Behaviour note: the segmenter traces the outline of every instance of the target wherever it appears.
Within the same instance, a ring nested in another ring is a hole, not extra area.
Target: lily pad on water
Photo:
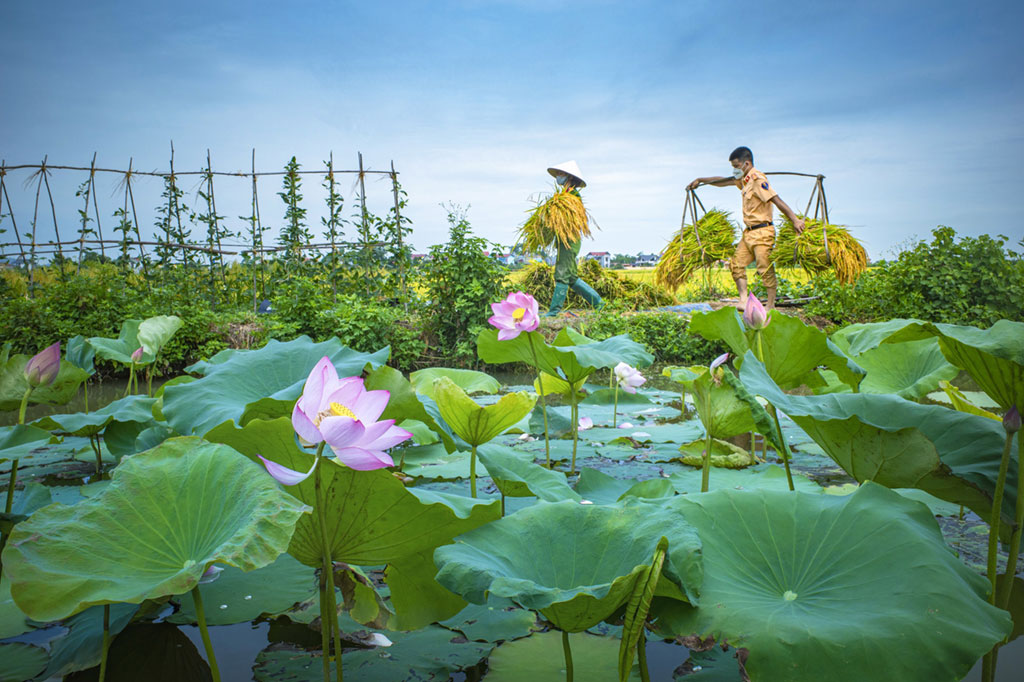
[[[43,445],[60,441],[53,438],[49,432],[36,426],[30,425],[16,425],[5,427],[0,427],[0,462],[24,458]]]
[[[67,632],[50,643],[50,656],[43,678],[65,675],[69,673],[90,668],[100,663],[103,638],[103,607],[96,606],[86,609],[63,622]],[[140,608],[137,604],[111,604],[110,610],[109,633],[114,637],[127,626]]]
[[[517,497],[534,496],[546,501],[552,502],[569,499],[579,501],[579,495],[570,488],[563,473],[548,469],[523,458],[511,448],[492,444],[480,446],[478,453],[481,463],[485,466],[489,475],[504,495]]]
[[[102,433],[107,426],[115,422],[123,423],[128,422],[145,423],[154,422],[152,409],[157,400],[141,395],[131,395],[112,402],[100,409],[87,413],[81,412],[70,414],[51,415],[37,420],[32,425],[51,431],[55,431],[77,436],[89,436]]]
[[[19,642],[0,643],[0,658],[3,662],[0,672],[0,682],[22,682],[33,679],[44,670],[48,657],[46,650],[35,645]]]
[[[438,626],[431,626],[412,632],[374,631],[384,635],[393,642],[392,646],[344,652],[341,659],[345,678],[366,682],[447,681],[454,673],[476,664],[490,652],[492,645],[488,643],[462,642],[459,634]],[[253,679],[257,682],[306,682],[322,678],[322,663],[319,651],[311,652],[284,645],[271,645],[257,656],[253,671]],[[348,620],[348,627],[356,625]],[[343,618],[342,629],[347,627]]]
[[[784,412],[806,432],[850,475],[859,481],[871,480],[892,488],[918,488],[946,501],[965,505],[984,518],[990,518],[992,502],[1005,436],[1001,424],[992,420],[934,405],[921,405],[893,395],[875,394],[836,394],[821,396],[797,396],[784,394],[766,374],[762,365],[749,353],[744,363],[740,378],[751,391],[766,398]],[[1007,524],[1011,524],[1016,497],[1017,463],[1012,460],[1006,482],[1002,512]]]
[[[386,363],[389,350],[383,349],[372,354],[360,353],[344,347],[337,338],[314,344],[308,337],[302,336],[289,342],[270,341],[261,349],[234,352],[220,363],[207,366],[205,377],[192,382],[168,387],[164,390],[162,410],[170,426],[179,433],[201,435],[228,420],[243,425],[256,413],[262,418],[290,414],[294,402],[300,395],[311,368],[325,355],[331,359],[341,377],[359,375],[367,364],[375,367]]]
[[[716,471],[710,482],[712,490],[724,489],[767,490],[789,491],[788,483],[784,470],[777,465],[759,465],[742,470],[723,469]],[[685,471],[671,473],[669,480],[675,490],[682,494],[701,493],[702,473],[698,468]],[[804,476],[795,474],[792,476],[795,489],[803,492],[820,493],[824,490],[815,482]]]
[[[455,616],[440,623],[444,627],[459,631],[471,640],[491,642],[515,639],[529,635],[537,626],[537,619],[534,612],[519,607],[509,599],[492,597],[484,604],[469,604]]]
[[[890,678],[907,682],[961,679],[981,655],[1011,630],[1010,615],[986,603],[987,581],[962,564],[949,550],[931,514],[924,507],[878,485],[869,482],[848,497],[762,490],[748,491],[723,490],[675,498],[669,504],[698,529],[703,545],[705,575],[699,608],[672,602],[658,614],[662,631],[713,636],[750,651],[746,667],[752,679],[850,682],[876,678],[880,669]]]
[[[192,590],[209,564],[216,562],[252,570],[271,563],[286,549],[297,522],[309,508],[283,491],[253,463],[227,447],[203,442],[196,438],[176,438],[148,452],[124,458],[113,472],[111,484],[101,493],[70,507],[57,503],[44,508],[16,527],[4,553],[4,568],[11,581],[11,592],[18,605],[33,619],[46,621],[64,618],[91,605],[122,602],[133,603]]]
[[[494,649],[488,660],[487,682],[564,682],[566,678],[561,635],[557,632],[542,632],[511,642],[507,642]],[[574,679],[589,682],[620,682],[617,670],[620,640],[616,638],[602,637],[580,632],[570,635],[574,674]],[[638,664],[634,664],[627,679],[633,682],[641,680]]]
[[[435,549],[434,559],[440,570],[436,578],[442,585],[475,603],[484,603],[489,595],[508,598],[525,607],[536,610],[562,630],[579,633],[606,618],[629,599],[638,575],[649,566],[656,546],[662,535],[672,538],[663,578],[658,584],[658,593],[676,599],[694,598],[701,579],[700,543],[692,529],[677,515],[665,515],[646,505],[634,504],[621,507],[587,505],[568,501],[535,505],[456,538],[456,543]]]
[[[576,492],[585,499],[596,504],[613,504],[628,497],[647,498],[661,498],[674,496],[675,492],[668,479],[657,478],[640,481],[632,479],[618,479],[593,468],[582,468],[576,486]]]

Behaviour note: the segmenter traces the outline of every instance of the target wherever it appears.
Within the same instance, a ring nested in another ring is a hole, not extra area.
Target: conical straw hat
[[[553,166],[547,169],[548,173],[556,178],[559,174],[564,174],[569,175],[576,179],[578,186],[582,188],[586,186],[586,182],[582,179],[578,165],[574,160],[572,160]]]

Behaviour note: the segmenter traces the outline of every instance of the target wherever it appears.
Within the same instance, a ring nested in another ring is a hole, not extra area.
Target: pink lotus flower
[[[635,394],[638,387],[646,382],[646,379],[642,376],[638,370],[621,361],[615,366],[614,371],[619,386],[628,393]]]
[[[757,297],[751,294],[748,297],[744,313],[742,317],[745,324],[749,329],[758,330],[765,328],[770,322],[767,312]]]
[[[709,367],[710,371],[714,371],[714,370],[729,360],[730,354],[727,352],[717,357]]]
[[[504,301],[491,304],[494,315],[487,321],[499,330],[498,340],[502,341],[516,338],[522,331],[534,331],[539,326],[538,304],[536,300],[528,294],[520,291],[509,294]]]
[[[56,342],[38,353],[29,360],[24,369],[24,375],[29,385],[33,388],[52,384],[59,372],[60,362],[60,343]]]
[[[357,470],[370,470],[393,466],[393,459],[384,451],[412,437],[411,433],[395,426],[393,419],[377,421],[391,397],[387,390],[366,391],[362,377],[339,378],[329,358],[325,356],[315,366],[307,379],[302,396],[298,400],[292,414],[293,427],[300,438],[308,444],[317,444],[325,441],[330,446],[339,462]]]
[[[589,417],[584,416],[579,418],[578,423],[578,430],[582,431],[588,429],[593,428],[594,424],[593,419]]]
[[[137,363],[142,359],[144,351],[143,347],[139,346],[131,355],[132,362]]]

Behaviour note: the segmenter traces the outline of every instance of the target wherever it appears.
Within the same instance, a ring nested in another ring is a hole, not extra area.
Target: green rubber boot
[[[567,297],[569,286],[561,282],[556,282],[555,285],[551,302],[548,310],[543,317],[553,317],[558,315],[561,311]]]
[[[577,278],[572,286],[572,290],[582,297],[585,300],[596,310],[600,310],[604,304],[603,300],[596,290],[591,287],[581,278]]]

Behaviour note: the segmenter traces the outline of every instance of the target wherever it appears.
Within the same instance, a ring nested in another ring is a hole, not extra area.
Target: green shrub
[[[420,331],[421,320],[415,311],[405,312],[402,307],[386,305],[354,295],[339,297],[338,304],[318,314],[317,327],[327,330],[327,334],[336,336],[348,347],[363,352],[373,352],[385,346],[391,346],[391,358],[388,364],[399,369],[408,370],[417,367],[426,346]]]
[[[707,364],[727,349],[717,342],[709,342],[699,335],[688,333],[688,318],[672,312],[642,312],[633,314],[601,313],[588,320],[583,330],[585,334],[597,340],[624,333],[645,346],[649,352],[655,355],[656,361],[686,365]]]

